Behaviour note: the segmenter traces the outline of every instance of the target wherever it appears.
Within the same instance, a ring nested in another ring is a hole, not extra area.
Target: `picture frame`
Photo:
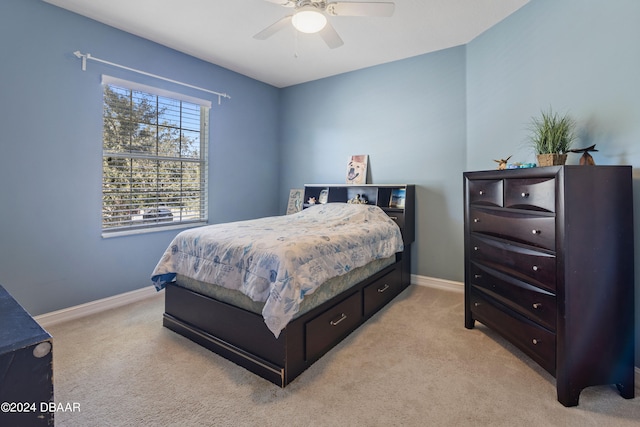
[[[392,190],[389,202],[389,207],[392,208],[404,209],[405,205],[406,193],[406,189],[402,188],[397,188]]]
[[[304,189],[291,189],[289,195],[286,213],[288,215],[296,213],[302,211],[303,207]]]
[[[346,184],[367,184],[368,162],[368,155],[352,155],[348,161],[346,175]]]
[[[323,189],[320,193],[318,199],[318,203],[321,204],[326,204],[328,201],[328,196],[329,192],[328,189]]]

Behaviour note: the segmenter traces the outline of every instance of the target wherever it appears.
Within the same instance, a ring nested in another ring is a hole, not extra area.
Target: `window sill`
[[[102,238],[109,238],[145,234],[152,233],[175,230],[199,227],[208,225],[208,222],[194,222],[190,223],[185,223],[165,226],[135,229],[124,230],[116,231],[102,231]]]

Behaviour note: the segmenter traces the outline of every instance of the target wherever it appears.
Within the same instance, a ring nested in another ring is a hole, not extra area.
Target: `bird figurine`
[[[498,163],[499,163],[498,168],[498,170],[504,170],[507,168],[507,164],[508,160],[513,156],[509,156],[509,157],[505,159],[495,160],[494,161]]]
[[[586,148],[569,150],[569,152],[578,153],[583,153],[580,159],[579,165],[595,165],[593,158],[589,153],[590,152],[596,152],[599,150],[595,149],[595,144],[593,144],[593,145]]]

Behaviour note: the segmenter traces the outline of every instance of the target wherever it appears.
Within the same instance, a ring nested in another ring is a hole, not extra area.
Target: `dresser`
[[[0,411],[0,426],[54,426],[54,412],[50,411],[49,405],[53,403],[53,373],[52,336],[43,329],[1,285],[0,287],[0,403],[2,407]]]
[[[632,172],[631,166],[553,166],[539,168],[469,172],[464,173],[465,303],[465,328],[472,329],[477,321],[499,333],[556,378],[557,400],[565,406],[577,406],[580,393],[585,387],[603,384],[616,384],[623,398],[634,398],[634,256]]]

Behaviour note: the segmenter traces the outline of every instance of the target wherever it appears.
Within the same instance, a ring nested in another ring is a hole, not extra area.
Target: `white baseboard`
[[[453,281],[442,279],[416,275],[412,274],[411,277],[411,283],[416,285],[430,287],[445,290],[463,293],[464,291],[464,284],[461,282]]]
[[[460,282],[417,275],[411,274],[411,284],[439,289],[442,290],[464,293],[464,283]],[[640,367],[636,366],[634,370],[635,372],[635,380],[636,388],[640,388]]]
[[[157,292],[154,286],[149,286],[144,288],[102,299],[33,317],[44,328],[63,322],[74,320],[110,309],[116,308],[154,296],[165,291]],[[462,293],[464,292],[464,284],[460,282],[411,274],[411,284]],[[640,367],[635,367],[635,380],[636,384],[640,384]]]
[[[158,294],[154,286],[149,286],[144,288],[102,299],[40,315],[33,318],[44,328],[63,322],[74,320],[107,310],[119,307],[151,297]]]

